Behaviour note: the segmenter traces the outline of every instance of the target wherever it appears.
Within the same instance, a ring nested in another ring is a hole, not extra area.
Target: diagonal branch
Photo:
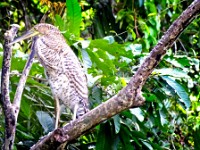
[[[142,87],[145,83],[148,77],[161,60],[165,54],[167,49],[169,49],[177,38],[183,31],[200,12],[200,0],[195,0],[180,16],[170,27],[167,31],[162,37],[158,43],[153,49],[150,54],[143,63],[132,78],[126,87],[122,89],[119,93],[104,103],[95,108],[83,116],[79,119],[71,122],[62,128],[57,129],[50,133],[44,137],[37,143],[31,148],[32,150],[39,149],[55,149],[62,143],[67,141],[68,142],[78,137],[93,127],[105,120],[126,109],[133,107],[138,107],[144,104],[145,101],[141,95],[141,91]]]
[[[13,104],[13,108],[15,111],[15,115],[17,121],[19,111],[20,109],[21,99],[22,95],[25,85],[28,75],[32,65],[35,53],[34,42],[35,42],[35,38],[34,37],[31,47],[31,52],[29,56],[25,66],[18,84],[14,99]]]

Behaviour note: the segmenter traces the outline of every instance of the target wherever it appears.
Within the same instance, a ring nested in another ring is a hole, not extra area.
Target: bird
[[[63,104],[71,110],[73,114],[73,120],[79,118],[89,111],[88,90],[87,85],[87,81],[86,76],[79,60],[73,51],[70,47],[66,42],[64,37],[61,33],[58,28],[50,24],[44,23],[39,23],[31,28],[31,29],[21,36],[16,38],[10,43],[11,45],[17,42],[33,37],[35,37],[34,45],[33,45],[37,58],[44,68],[47,80],[48,80],[53,96],[56,102],[56,116],[55,127],[57,129],[60,115],[60,105]]]

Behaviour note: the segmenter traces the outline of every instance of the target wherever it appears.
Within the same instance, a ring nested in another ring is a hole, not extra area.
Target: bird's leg
[[[58,127],[58,125],[60,117],[60,107],[59,100],[56,96],[55,99],[55,107],[56,105],[55,110],[55,115],[56,119],[55,124],[55,129],[59,128]]]
[[[77,117],[78,118],[82,116],[89,111],[87,107],[88,106],[85,106],[82,102],[81,100],[80,102],[75,104],[73,111],[73,119],[74,121]]]
[[[79,104],[75,104],[73,114],[73,120],[75,120],[77,115],[78,105]]]

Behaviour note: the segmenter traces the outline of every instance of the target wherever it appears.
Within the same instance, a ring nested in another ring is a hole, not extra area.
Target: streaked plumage
[[[54,97],[58,99],[68,107],[70,108],[72,112],[76,114],[76,118],[80,117],[88,111],[88,93],[86,77],[78,59],[74,53],[71,49],[67,44],[63,36],[60,32],[55,26],[49,24],[41,23],[36,25],[29,31],[24,35],[16,39],[13,43],[17,42],[24,39],[34,36],[36,37],[35,46],[36,53],[39,60],[45,69],[46,74]]]

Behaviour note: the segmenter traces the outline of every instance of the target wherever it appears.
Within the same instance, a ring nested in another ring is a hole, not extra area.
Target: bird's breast
[[[71,92],[69,91],[71,91],[70,86],[70,82],[68,78],[65,74],[57,74],[56,76],[51,74],[49,74],[47,73],[48,82],[49,82],[52,92],[52,94],[60,99],[65,105],[69,105],[69,101]]]
[[[36,52],[38,59],[43,66],[46,70],[50,70],[54,69],[55,70],[59,69],[58,66],[61,66],[62,60],[62,54],[61,54],[59,49],[58,51],[59,46],[53,46],[53,44],[51,44],[51,46],[46,43],[43,38],[38,38],[36,42]]]

